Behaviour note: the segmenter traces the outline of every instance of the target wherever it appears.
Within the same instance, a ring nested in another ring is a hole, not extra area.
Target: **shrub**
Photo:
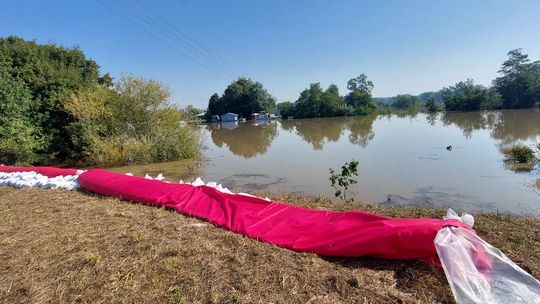
[[[121,165],[130,162],[141,164],[153,162],[169,161],[195,157],[198,151],[198,142],[196,134],[183,120],[183,115],[180,109],[169,103],[169,91],[164,86],[157,82],[130,76],[124,76],[110,89],[104,86],[97,86],[81,92],[73,97],[66,105],[66,109],[77,119],[70,127],[77,136],[78,141],[73,140],[79,153],[87,156],[91,164],[106,166]]]
[[[343,202],[348,203],[354,200],[351,198],[347,198],[347,191],[350,185],[356,184],[358,182],[352,176],[358,176],[357,167],[358,169],[358,161],[353,160],[349,163],[345,163],[341,168],[341,172],[337,173],[332,169],[329,169],[330,173],[330,179],[331,185],[335,190],[335,197],[339,197]]]
[[[64,108],[64,104],[72,94],[82,89],[95,85],[100,81],[99,72],[99,67],[96,62],[87,58],[79,48],[66,48],[52,44],[38,44],[34,41],[27,41],[13,36],[5,38],[0,38],[0,90],[8,94],[7,98],[0,91],[0,102],[16,106],[7,112],[1,111],[0,115],[9,121],[0,126],[1,131],[5,131],[0,137],[6,140],[0,149],[2,160],[11,163],[45,163],[53,161],[61,162],[73,157],[70,135],[65,126],[73,122],[73,118]]]
[[[39,158],[38,154],[45,146],[45,138],[42,134],[41,129],[33,123],[30,117],[30,113],[35,110],[35,106],[32,101],[30,92],[23,83],[19,80],[9,77],[6,71],[0,65],[0,162],[9,164],[12,163],[23,165],[30,164]]]
[[[523,145],[517,145],[513,147],[505,150],[504,153],[506,156],[508,160],[518,163],[533,163],[537,161],[534,150],[527,146]]]

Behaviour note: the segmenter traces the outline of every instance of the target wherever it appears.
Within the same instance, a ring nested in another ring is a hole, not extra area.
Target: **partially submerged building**
[[[233,113],[229,112],[230,113],[223,114],[221,117],[221,122],[233,122],[238,121],[238,114]]]

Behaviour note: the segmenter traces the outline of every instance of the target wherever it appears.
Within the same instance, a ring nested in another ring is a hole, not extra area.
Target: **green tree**
[[[345,98],[346,103],[352,108],[351,114],[358,115],[364,115],[372,112],[376,107],[372,97],[371,93],[374,87],[373,83],[369,80],[365,74],[362,74],[357,77],[349,80],[347,84],[347,88],[351,91]]]
[[[209,117],[212,115],[221,115],[225,113],[226,113],[226,109],[225,105],[221,101],[219,95],[215,92],[210,98],[209,100],[207,112],[207,116]]]
[[[374,85],[372,81],[368,80],[367,76],[363,73],[358,76],[358,77],[350,79],[347,83],[347,89],[354,92],[355,91],[362,91],[371,94],[372,91],[374,87]]]
[[[427,100],[425,106],[426,110],[429,112],[436,112],[440,110],[440,107],[436,100],[434,96],[430,96]]]
[[[114,78],[110,76],[110,74],[109,73],[105,73],[103,76],[99,77],[98,82],[99,84],[110,88],[111,86],[112,88],[113,84]]]
[[[6,38],[0,38],[0,64],[4,71],[0,76],[5,83],[12,81],[20,82],[26,89],[33,106],[19,114],[24,116],[24,120],[30,123],[34,129],[30,134],[42,133],[36,143],[40,148],[33,150],[35,154],[32,158],[32,162],[49,162],[54,155],[55,161],[63,161],[71,158],[73,154],[73,148],[72,135],[66,126],[74,121],[73,116],[65,110],[64,105],[75,92],[98,84],[99,78],[99,68],[96,62],[86,58],[83,52],[77,48],[66,48],[50,44],[40,45],[33,41],[27,41],[14,36]],[[21,107],[26,108],[22,103],[27,101],[21,101]],[[27,141],[30,141],[33,136],[29,136]]]
[[[294,112],[295,112],[294,104],[293,103],[289,101],[287,101],[277,104],[277,108],[279,112],[279,113],[283,118],[287,119],[287,118],[295,116]]]
[[[409,94],[401,94],[403,95],[398,95],[394,97],[394,102],[392,103],[392,107],[402,109],[413,109],[418,108],[420,104],[420,100],[418,96],[414,96]]]
[[[9,77],[6,70],[0,66],[0,162],[5,163],[30,164],[37,160],[40,149],[43,149],[43,145],[45,140],[39,127],[32,123],[31,118],[31,113],[36,110],[29,91],[22,81]]]
[[[443,100],[446,110],[453,111],[467,111],[491,109],[500,107],[501,103],[501,97],[496,91],[480,85],[476,85],[472,79],[468,79],[467,81],[458,82],[456,85],[445,88],[442,91]]]
[[[527,55],[522,53],[521,49],[514,49],[508,53],[508,59],[503,63],[501,68],[498,72],[503,75],[493,80],[493,85],[501,95],[504,108],[530,108],[540,101],[540,62],[538,61],[531,63]]]
[[[244,117],[249,117],[251,114],[263,111],[270,113],[275,112],[276,102],[274,97],[269,94],[262,84],[247,78],[239,78],[231,83],[225,90],[223,94],[217,101],[213,95],[211,98],[212,108],[209,101],[209,113],[212,115],[222,115],[228,112],[238,113]]]
[[[295,103],[295,108],[296,116],[294,117],[300,118],[321,117],[321,111],[323,91],[319,83],[312,83],[308,89],[304,89],[300,94],[299,99]]]
[[[343,116],[347,114],[349,109],[348,109],[347,105],[339,93],[339,89],[337,85],[332,84],[325,90],[322,96],[322,100],[320,112],[320,115],[324,117]]]

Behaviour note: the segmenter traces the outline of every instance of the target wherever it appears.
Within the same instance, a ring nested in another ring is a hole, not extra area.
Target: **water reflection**
[[[214,124],[207,125],[206,129],[210,132],[213,143],[217,146],[222,147],[227,146],[233,154],[247,158],[251,158],[256,156],[265,154],[273,141],[278,134],[276,122],[274,121],[269,121],[256,124],[232,122],[228,123]]]
[[[314,150],[322,150],[325,144],[332,142],[337,142],[346,130],[349,130],[348,138],[350,143],[364,147],[374,138],[375,134],[373,131],[373,122],[377,119],[377,115],[368,115],[370,116],[350,117],[339,117],[315,119],[287,120],[282,120],[281,125],[284,130],[297,134],[306,142],[312,145]]]
[[[414,124],[419,114],[415,112],[404,112],[399,113],[353,117],[343,117],[273,121],[257,124],[233,122],[207,125],[207,129],[211,135],[213,143],[219,147],[227,146],[233,154],[246,158],[250,158],[267,153],[269,147],[278,136],[278,128],[298,136],[305,142],[311,145],[314,150],[323,150],[325,145],[334,142],[338,142],[343,135],[347,136],[349,142],[354,145],[358,145],[364,148],[374,139],[375,135],[373,125],[376,120],[384,119],[390,122],[394,119],[407,119]],[[427,124],[436,127],[439,122],[445,127],[454,126],[458,127],[466,139],[471,139],[474,133],[481,130],[488,130],[491,138],[498,140],[497,144],[501,152],[505,149],[519,142],[530,141],[540,134],[540,110],[509,110],[507,111],[472,112],[455,112],[422,114]]]
[[[336,118],[311,119],[289,120],[282,120],[281,123],[283,129],[293,132],[298,135],[306,142],[312,145],[314,150],[322,150],[325,143],[330,142],[337,142],[341,136],[343,130],[346,125],[346,123],[342,117]]]
[[[437,122],[439,117],[439,113],[435,112],[436,113],[430,113],[426,114],[426,120],[429,125],[434,126],[435,126],[436,122]]]
[[[350,131],[349,136],[349,142],[356,145],[359,145],[365,148],[368,144],[375,136],[373,129],[373,124],[377,117],[376,115],[367,115],[369,116],[358,117],[354,117],[347,119],[347,127]]]
[[[492,120],[486,118],[493,113],[485,112],[446,112],[442,114],[441,120],[444,126],[455,125],[461,129],[465,138],[471,138],[474,132],[475,131],[488,128],[487,122]]]
[[[460,128],[466,138],[471,138],[474,132],[480,130],[489,130],[492,138],[500,141],[499,144],[501,150],[521,142],[533,140],[540,135],[540,110],[507,110],[505,111],[473,112],[457,113],[443,113],[441,119],[444,125],[454,125]]]
[[[521,141],[527,141],[533,139],[539,135],[540,135],[540,110],[530,110],[528,111],[509,111],[497,112],[494,116],[498,118],[493,122],[493,127],[491,131],[491,136],[496,139],[501,140],[500,145],[503,147],[507,147]]]
[[[540,141],[540,110],[507,110],[486,112],[415,114],[406,113],[359,117],[344,117],[298,120],[280,120],[257,126],[252,125],[248,122],[228,125],[209,125],[204,128],[206,145],[205,158],[200,174],[206,180],[222,182],[226,186],[246,192],[260,190],[290,193],[333,196],[328,180],[328,168],[336,168],[352,158],[360,162],[360,173],[352,195],[358,200],[387,203],[420,204],[443,207],[452,207],[463,211],[480,209],[508,211],[520,214],[530,213],[540,215],[540,197],[532,189],[532,185],[540,176],[540,170],[517,174],[504,168],[502,149],[517,143],[522,143],[531,146]],[[446,150],[449,144],[453,145],[453,151]]]

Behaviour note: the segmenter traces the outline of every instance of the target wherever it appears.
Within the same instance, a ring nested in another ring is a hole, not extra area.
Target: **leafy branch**
[[[357,184],[357,182],[354,176],[358,176],[358,166],[359,162],[353,159],[352,161],[341,166],[341,172],[337,173],[333,169],[329,168],[330,175],[329,179],[331,183],[331,187],[335,189],[335,197],[339,197],[343,202],[348,203],[354,200],[351,198],[347,198],[347,191],[350,185]]]

